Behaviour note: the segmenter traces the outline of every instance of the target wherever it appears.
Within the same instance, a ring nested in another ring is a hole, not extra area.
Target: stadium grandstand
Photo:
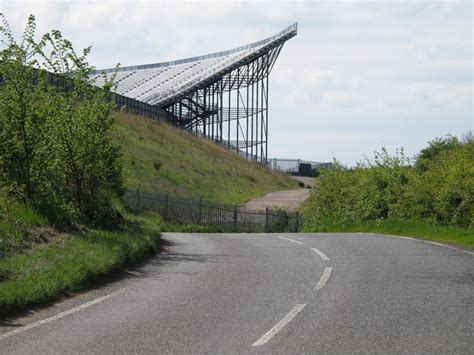
[[[166,119],[174,125],[188,130],[238,152],[247,158],[267,164],[268,148],[269,75],[286,41],[297,34],[297,22],[277,34],[260,41],[230,50],[211,54],[168,62],[98,70],[94,72],[91,78],[94,83],[99,86],[103,85],[105,79],[114,75],[116,101],[128,110],[161,119]]]

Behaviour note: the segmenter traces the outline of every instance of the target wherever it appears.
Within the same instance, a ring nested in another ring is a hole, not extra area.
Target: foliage
[[[450,150],[459,146],[460,142],[457,137],[451,136],[447,136],[445,137],[438,137],[428,143],[428,147],[422,149],[416,161],[415,167],[423,171],[428,169],[427,165],[437,157],[441,153]]]
[[[425,162],[426,171],[422,172],[414,171],[410,186],[410,190],[405,194],[407,214],[431,222],[446,225],[455,225],[465,227],[474,227],[474,140],[464,144],[460,143],[449,149],[441,151],[431,160]]]
[[[35,42],[35,19],[30,15],[21,43],[15,40],[5,18],[1,16],[0,32],[5,49],[0,52],[0,74],[4,81],[0,99],[0,185],[17,199],[33,206],[55,223],[65,223],[76,222],[97,224],[116,217],[115,198],[122,195],[121,159],[118,145],[111,141],[109,131],[113,123],[113,104],[109,99],[113,80],[107,81],[101,90],[90,84],[89,76],[93,69],[86,61],[91,48],[84,49],[80,55],[76,53],[71,42],[62,37],[61,32],[54,30],[42,36],[40,42]]]
[[[46,226],[47,221],[41,216],[30,206],[19,203],[9,198],[4,191],[0,189],[0,258],[13,252],[19,250],[22,246],[23,239],[28,230],[34,228]]]
[[[385,149],[375,155],[374,159],[361,163],[357,167],[349,169],[336,162],[333,168],[323,170],[313,190],[309,201],[305,209],[305,228],[309,231],[322,231],[328,226],[341,225],[366,221],[384,220],[390,218],[406,220],[418,219],[442,225],[454,225],[462,227],[474,227],[474,141],[468,140],[464,143],[453,137],[435,139],[420,155],[412,167],[401,151],[397,156],[390,156]]]

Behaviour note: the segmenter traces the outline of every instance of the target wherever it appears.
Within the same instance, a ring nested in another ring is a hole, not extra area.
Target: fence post
[[[202,198],[200,198],[199,201],[199,217],[198,224],[201,224],[202,218]]]
[[[141,209],[140,202],[141,204],[140,195],[140,190],[141,189],[137,188],[136,193],[136,199],[137,211],[140,211]]]
[[[166,194],[165,199],[165,208],[164,219],[167,220],[168,218],[169,201],[169,194]]]
[[[300,212],[296,211],[296,228],[295,232],[299,232],[299,213]]]
[[[237,215],[238,209],[237,211],[237,206],[234,206],[233,224],[233,228],[234,232],[237,232]]]
[[[267,206],[266,209],[265,224],[265,232],[268,232],[269,228],[269,210]]]

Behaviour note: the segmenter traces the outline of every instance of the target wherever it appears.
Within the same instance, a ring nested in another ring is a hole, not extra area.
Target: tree
[[[94,68],[88,64],[87,57],[90,52],[90,47],[77,54],[71,42],[63,37],[60,31],[54,30],[42,36],[39,42],[34,40],[35,20],[31,15],[20,45],[16,43],[6,21],[2,15],[3,24],[0,30],[5,38],[6,49],[2,51],[2,61],[0,65],[0,72],[4,79],[4,86],[0,100],[1,138],[7,139],[0,149],[0,172],[3,183],[9,186],[11,191],[36,207],[56,222],[77,221],[88,223],[99,223],[114,216],[114,198],[123,194],[120,151],[118,146],[112,142],[109,133],[114,121],[113,110],[115,105],[110,99],[113,80],[106,80],[102,88],[95,87],[89,78]]]
[[[0,13],[0,24],[1,43],[7,47],[0,52],[0,74],[4,82],[1,89],[0,110],[0,183],[5,186],[19,198],[26,202],[32,200],[41,181],[41,174],[37,166],[37,153],[44,141],[44,135],[43,126],[44,120],[38,108],[42,97],[42,85],[44,88],[44,78],[35,75],[34,67],[37,63],[35,56],[35,47],[31,40],[35,32],[35,23],[33,15],[29,17],[21,42],[17,43],[4,16]]]

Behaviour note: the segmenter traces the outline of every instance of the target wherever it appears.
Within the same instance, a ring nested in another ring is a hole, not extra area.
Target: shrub
[[[349,169],[336,162],[331,169],[323,169],[305,209],[305,226],[307,230],[323,230],[328,226],[333,225],[391,218],[402,219],[421,219],[432,223],[470,227],[474,226],[474,143],[471,139],[463,143],[452,137],[435,139],[422,153],[412,167],[402,152],[391,157],[384,148],[380,153],[376,152],[374,158],[359,164],[355,168]]]
[[[413,174],[409,192],[405,194],[407,204],[406,208],[412,216],[444,225],[456,225],[464,227],[474,226],[474,142],[470,141],[440,152],[424,165],[424,171]]]
[[[86,61],[91,48],[85,48],[79,56],[69,41],[57,30],[44,34],[39,42],[35,41],[35,19],[30,15],[21,43],[16,42],[5,19],[1,16],[0,32],[7,47],[0,52],[0,74],[4,81],[0,99],[0,185],[7,189],[14,197],[33,206],[47,216],[53,223],[65,223],[78,222],[98,225],[102,220],[116,217],[113,198],[123,195],[121,165],[121,157],[118,145],[112,143],[109,132],[114,120],[113,113],[114,104],[110,99],[111,80],[106,80],[102,89],[95,87],[89,79],[93,69]],[[57,85],[52,85],[48,72],[53,73]]]

